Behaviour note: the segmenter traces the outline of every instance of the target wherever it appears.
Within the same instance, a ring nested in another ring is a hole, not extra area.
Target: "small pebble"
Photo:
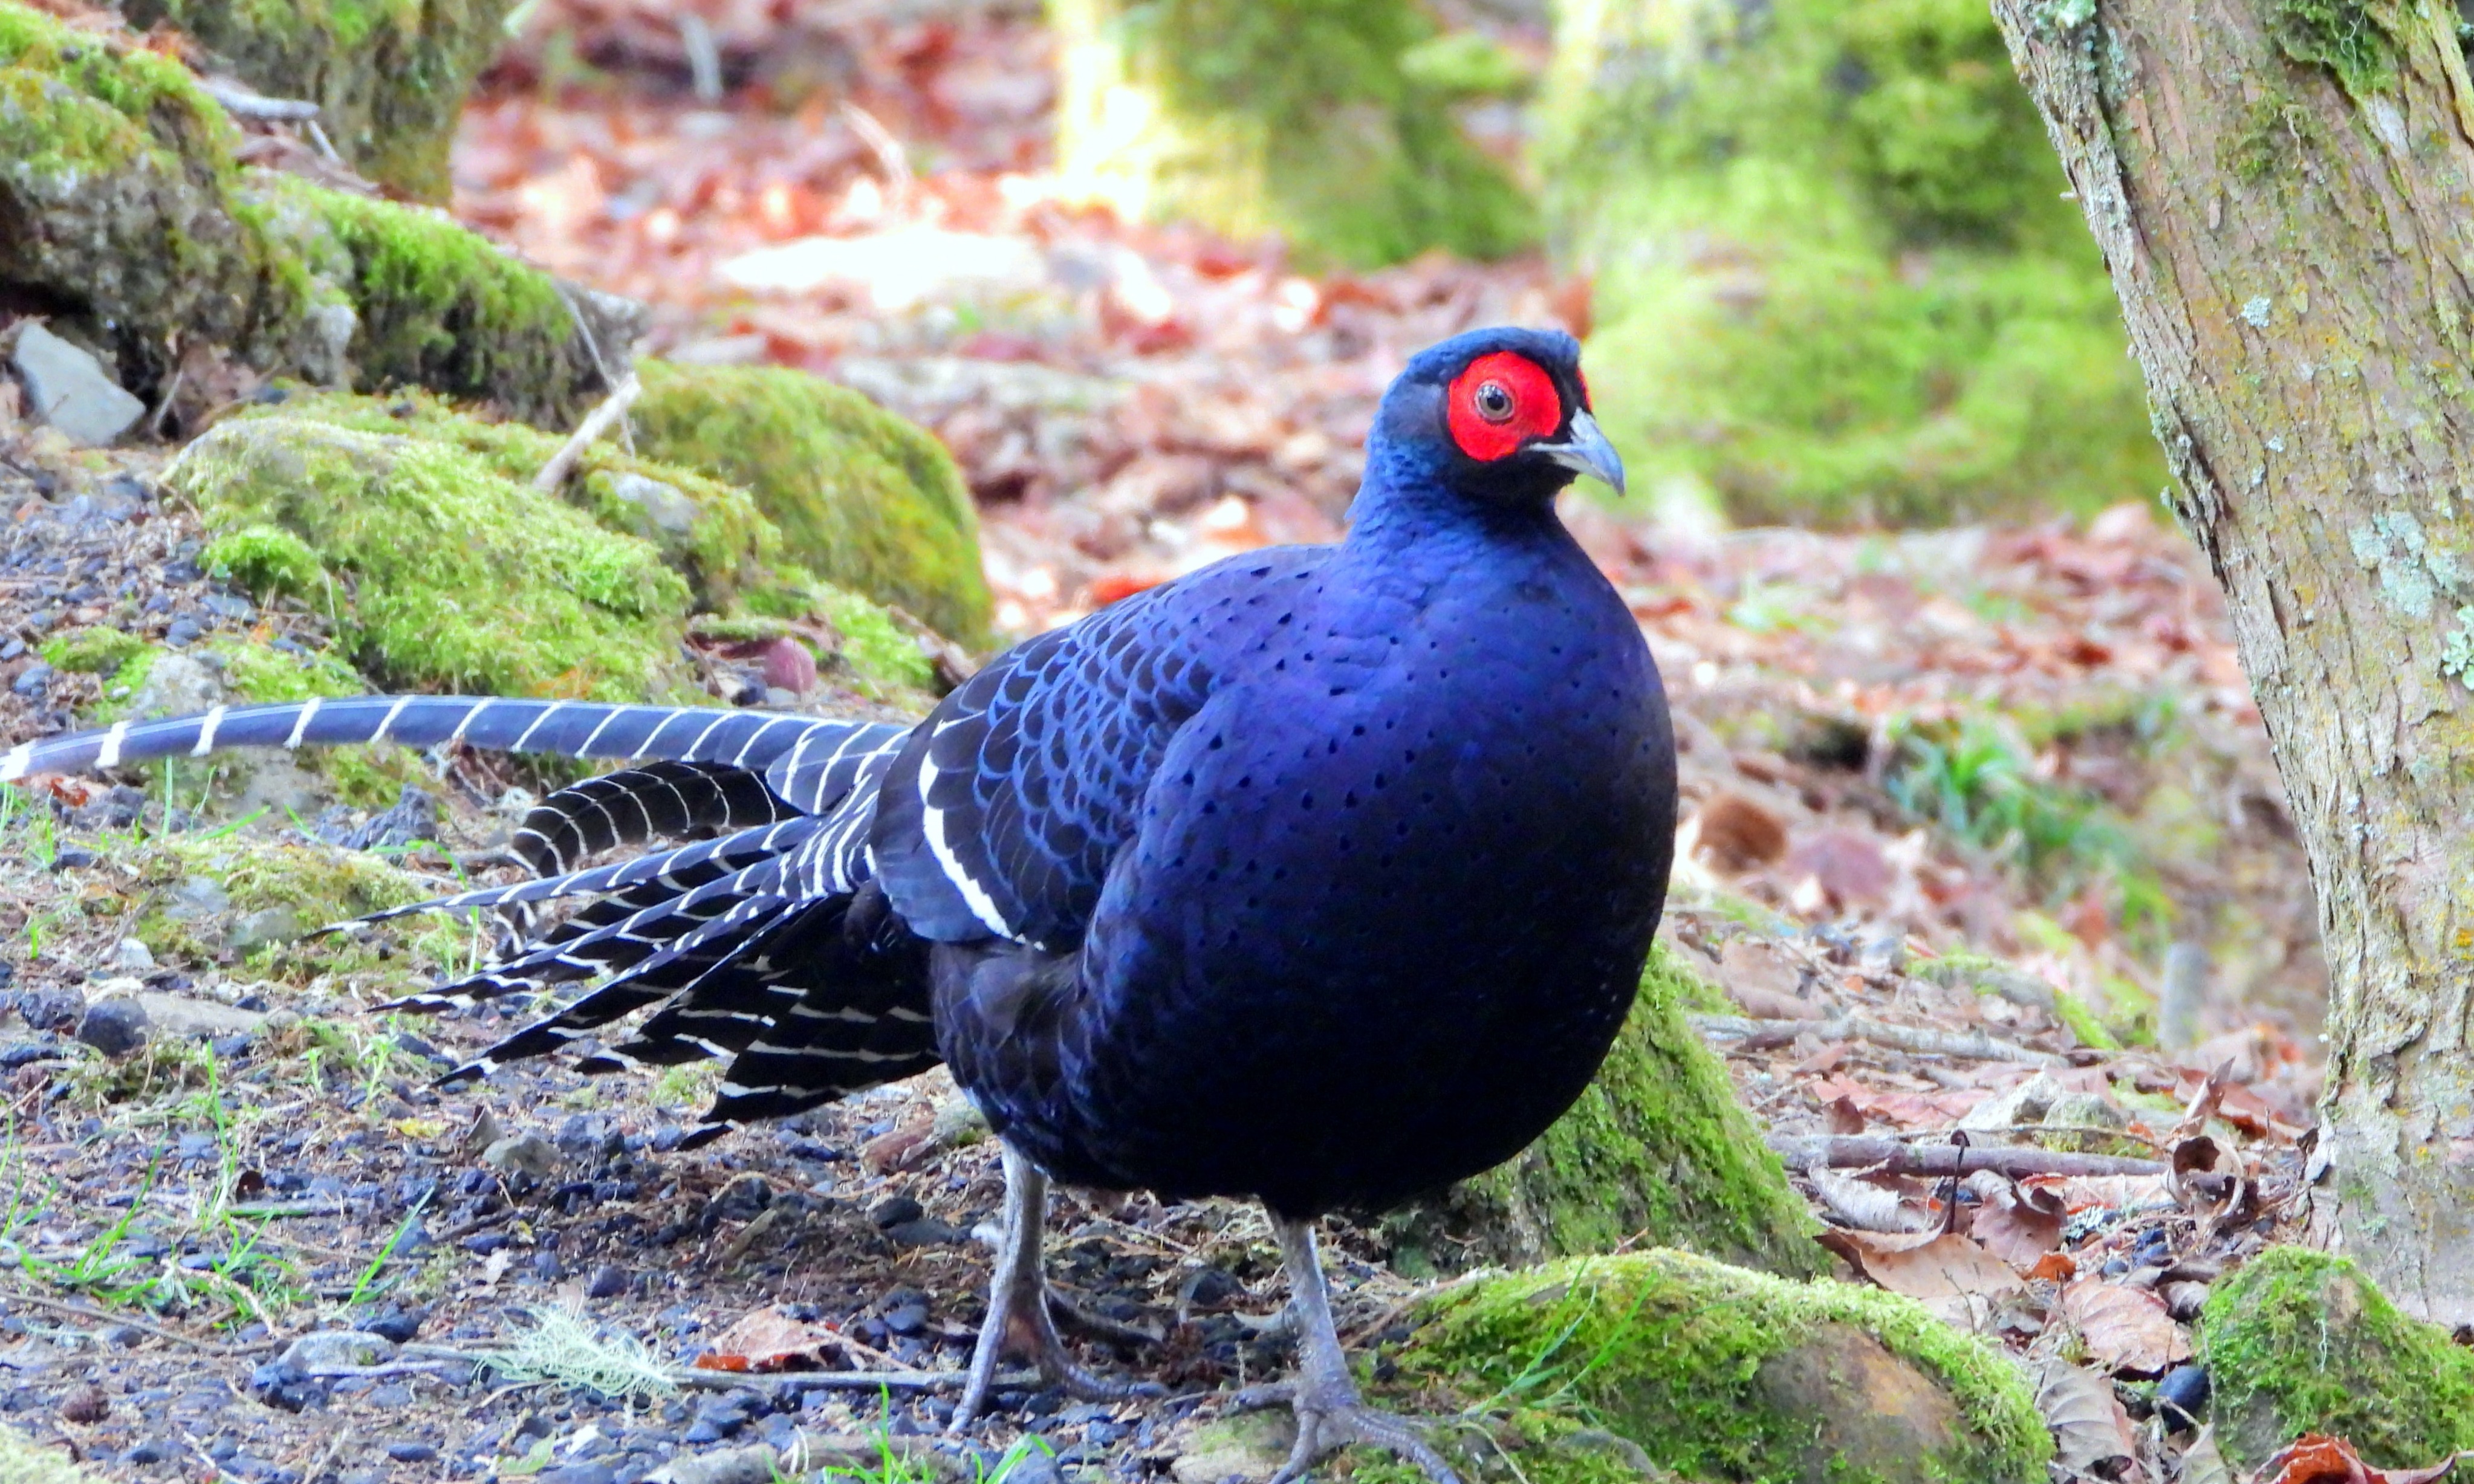
[[[401,1463],[417,1463],[429,1461],[437,1457],[438,1451],[435,1447],[424,1442],[404,1440],[388,1444],[385,1450],[388,1459]]]
[[[2211,1389],[2208,1372],[2201,1366],[2187,1363],[2172,1370],[2159,1382],[2156,1395],[2158,1408],[2171,1429],[2178,1431],[2194,1428],[2207,1410]]]
[[[59,1415],[65,1421],[78,1423],[92,1423],[102,1421],[110,1411],[109,1399],[100,1387],[89,1383],[70,1393],[60,1404]]]
[[[881,1229],[888,1229],[921,1220],[926,1214],[924,1206],[918,1201],[907,1196],[893,1196],[878,1204],[869,1213],[871,1221]]]
[[[117,997],[97,1002],[88,1008],[79,1023],[75,1038],[109,1057],[123,1057],[145,1045],[150,1024],[148,1015],[142,1005],[133,998]]]
[[[618,1297],[626,1292],[630,1285],[629,1275],[622,1269],[613,1264],[604,1264],[595,1268],[588,1281],[585,1295],[590,1299],[607,1299]]]

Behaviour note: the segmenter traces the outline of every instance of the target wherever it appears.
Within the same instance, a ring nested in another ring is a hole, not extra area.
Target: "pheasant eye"
[[[1564,420],[1564,408],[1555,381],[1539,363],[1516,352],[1498,352],[1475,358],[1454,378],[1447,391],[1445,409],[1449,434],[1461,452],[1472,458],[1490,462],[1514,455],[1532,440],[1553,436]]]

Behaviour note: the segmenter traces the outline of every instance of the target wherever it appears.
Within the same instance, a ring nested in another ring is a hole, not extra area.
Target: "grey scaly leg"
[[[1293,1382],[1249,1388],[1239,1394],[1235,1405],[1244,1409],[1287,1403],[1298,1421],[1298,1440],[1291,1455],[1270,1484],[1297,1484],[1322,1456],[1351,1444],[1363,1443],[1385,1448],[1415,1465],[1435,1484],[1460,1484],[1457,1474],[1408,1420],[1365,1406],[1351,1378],[1331,1311],[1328,1286],[1320,1264],[1312,1221],[1288,1220],[1274,1211],[1269,1212],[1290,1277],[1300,1343],[1299,1376]]]
[[[1029,1329],[1032,1358],[1043,1379],[1081,1400],[1112,1400],[1158,1393],[1158,1389],[1096,1376],[1077,1364],[1059,1337],[1051,1307],[1060,1302],[1049,1292],[1040,1267],[1049,1179],[1009,1145],[1000,1146],[1007,1181],[1004,1236],[993,1270],[987,1313],[979,1334],[963,1393],[950,1426],[957,1430],[966,1427],[983,1408],[1013,1327],[1018,1324]]]

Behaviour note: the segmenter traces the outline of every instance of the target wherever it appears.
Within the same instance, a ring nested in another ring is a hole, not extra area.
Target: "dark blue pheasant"
[[[1393,1447],[1442,1479],[1450,1472],[1410,1426],[1360,1405],[1343,1361],[1314,1250],[1312,1219],[1334,1208],[1382,1207],[1485,1169],[1520,1150],[1571,1104],[1596,1070],[1630,1004],[1662,906],[1676,805],[1672,742],[1659,675],[1628,609],[1558,522],[1552,498],[1580,472],[1621,485],[1621,467],[1594,425],[1569,336],[1500,328],[1464,335],[1419,354],[1384,398],[1346,541],[1245,554],[1135,596],[1001,655],[915,728],[723,711],[462,698],[379,698],[235,710],[19,746],[0,761],[0,779],[242,745],[445,742],[626,761],[624,768],[553,794],[527,820],[517,846],[544,879],[429,905],[501,908],[579,893],[594,900],[471,978],[415,997],[435,1006],[563,982],[594,981],[580,998],[497,1045],[467,1071],[557,1049],[645,1008],[654,1012],[588,1067],[720,1056],[731,1062],[708,1129],[798,1110],[945,1060],[1005,1142],[1009,1232],[960,1415],[976,1411],[1007,1344],[1027,1343],[1051,1379],[1088,1395],[1126,1395],[1067,1358],[1037,1257],[1047,1181],[1260,1198],[1269,1206],[1297,1290],[1303,1379],[1246,1399],[1293,1404],[1301,1423],[1291,1473],[1348,1440]],[[611,847],[701,832],[714,838],[590,870],[573,864]]]

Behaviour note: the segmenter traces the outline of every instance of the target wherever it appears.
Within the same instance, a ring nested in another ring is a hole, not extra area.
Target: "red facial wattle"
[[[1564,420],[1561,400],[1550,375],[1527,357],[1513,352],[1498,352],[1475,358],[1449,386],[1447,394],[1447,423],[1455,443],[1465,454],[1484,462],[1510,456],[1531,439],[1553,436]]]

